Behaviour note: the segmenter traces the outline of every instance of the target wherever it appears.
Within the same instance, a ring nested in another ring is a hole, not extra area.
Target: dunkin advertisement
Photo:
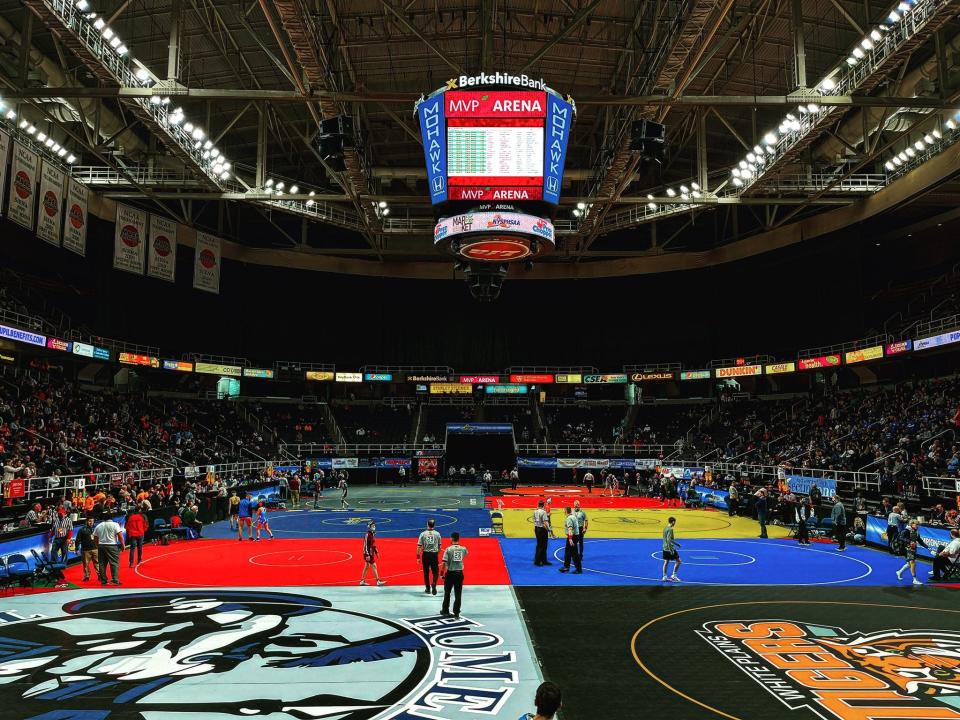
[[[14,143],[8,206],[8,217],[18,224],[30,230],[34,230],[34,207],[39,160],[37,154],[18,143]]]
[[[113,268],[142,275],[144,271],[145,261],[145,246],[147,231],[147,213],[129,206],[117,204]]]
[[[147,272],[148,276],[171,282],[175,282],[175,276],[177,245],[177,223],[164,217],[151,214],[150,221],[149,247],[147,252],[148,262]]]
[[[66,203],[65,220],[63,226],[63,247],[82,256],[85,256],[87,229],[87,203],[88,191],[86,187],[70,177]]]
[[[44,162],[42,167],[36,230],[37,237],[51,244],[59,246],[61,242],[63,193],[65,181],[65,173],[58,167],[48,162]]]
[[[197,232],[195,255],[193,287],[197,289],[218,294],[220,285],[221,242],[220,238],[201,232]]]

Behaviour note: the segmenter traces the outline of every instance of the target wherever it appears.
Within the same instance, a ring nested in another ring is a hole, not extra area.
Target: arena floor
[[[960,718],[960,605],[956,589],[899,583],[894,573],[901,563],[884,552],[854,546],[842,554],[826,541],[802,548],[771,526],[769,540],[757,539],[757,523],[711,511],[606,506],[591,508],[582,575],[560,574],[563,540],[549,540],[550,567],[534,567],[530,508],[503,509],[504,537],[491,537],[492,519],[484,498],[471,488],[351,487],[348,510],[340,510],[339,493],[269,514],[274,540],[238,542],[225,521],[205,528],[203,540],[148,546],[138,568],[121,565],[122,588],[100,588],[71,566],[65,587],[52,592],[6,596],[0,606],[0,680],[6,700],[0,718],[202,720],[248,717],[344,720],[517,718],[529,710],[535,686],[547,677],[565,688],[563,720],[634,717],[638,708],[669,718],[723,717],[742,720],[790,718],[832,720],[883,718]],[[422,573],[415,560],[417,535],[431,516],[446,540],[456,529],[469,552],[461,620],[439,616],[441,597],[423,593]],[[667,514],[678,517],[677,536],[682,545],[681,584],[661,583],[660,530]],[[384,587],[359,587],[361,540],[369,518],[377,521]]]

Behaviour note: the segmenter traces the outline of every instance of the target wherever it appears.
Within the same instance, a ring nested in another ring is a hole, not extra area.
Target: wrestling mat
[[[729,517],[726,513],[704,510],[668,509],[658,508],[654,509],[586,508],[589,522],[588,538],[661,538],[663,529],[669,517],[677,517],[676,538],[682,542],[682,538],[756,538],[759,534],[759,527],[756,521],[741,517]],[[504,535],[509,538],[534,537],[532,510],[524,509],[502,509]],[[563,537],[564,509],[554,504],[551,514],[551,523],[557,536]],[[788,530],[780,526],[767,525],[768,535],[772,538],[782,538],[788,536]]]

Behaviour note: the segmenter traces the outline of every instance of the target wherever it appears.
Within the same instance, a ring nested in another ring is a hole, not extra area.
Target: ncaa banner
[[[129,206],[117,204],[113,267],[115,269],[142,275],[144,271],[145,257],[145,241],[147,226],[147,213]]]
[[[357,468],[359,463],[357,458],[332,458],[332,469],[338,469]]]
[[[167,218],[150,214],[150,226],[147,275],[156,278],[171,282],[175,282],[175,273],[177,246],[177,223]]]
[[[48,162],[44,162],[42,166],[40,189],[40,201],[37,216],[37,224],[36,233],[38,238],[54,245],[59,246],[61,242],[63,193],[65,174],[61,169]]]
[[[88,191],[86,187],[70,177],[67,198],[63,236],[63,247],[82,256],[85,256],[87,229],[87,203]]]
[[[8,162],[11,143],[9,134],[0,131],[0,196],[1,198],[5,189]]]
[[[193,286],[196,289],[218,294],[220,285],[221,242],[220,238],[198,231],[196,235],[196,241]]]
[[[8,210],[8,217],[18,224],[30,230],[34,230],[34,212],[35,190],[39,160],[37,154],[17,143],[14,143],[13,161],[11,170],[12,180],[9,193]]]

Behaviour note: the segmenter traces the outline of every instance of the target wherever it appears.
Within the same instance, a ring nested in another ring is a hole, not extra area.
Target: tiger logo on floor
[[[874,717],[919,718],[960,718],[960,633],[941,630],[913,630],[891,629],[872,632],[848,632],[836,627],[803,624],[784,620],[755,620],[744,622],[708,622],[697,633],[791,710],[806,708],[825,720],[861,720]]]

